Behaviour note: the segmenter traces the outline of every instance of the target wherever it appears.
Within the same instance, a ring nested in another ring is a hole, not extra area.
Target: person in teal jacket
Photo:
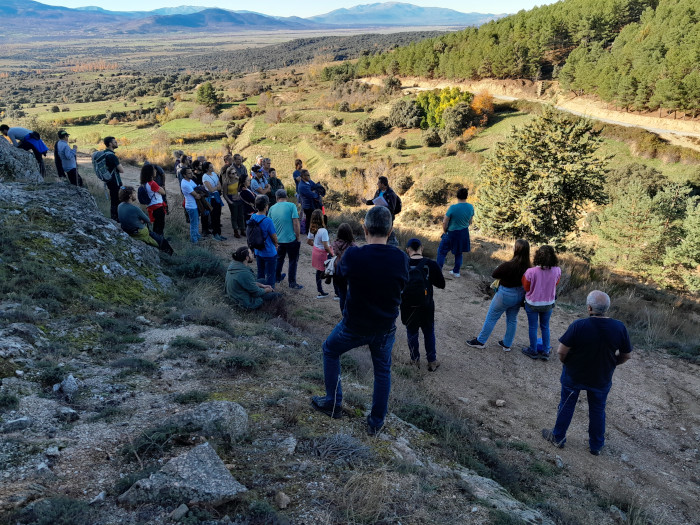
[[[254,258],[249,248],[245,246],[237,249],[232,255],[233,260],[227,270],[225,281],[225,288],[227,296],[237,305],[243,308],[251,310],[260,308],[264,302],[269,302],[281,296],[270,286],[256,281],[255,275],[252,269],[246,265],[252,263]]]

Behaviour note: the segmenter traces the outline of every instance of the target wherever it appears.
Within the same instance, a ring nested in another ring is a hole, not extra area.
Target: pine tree
[[[667,251],[664,263],[668,268],[669,274],[682,282],[690,292],[700,292],[700,205],[697,198],[687,199],[686,216],[682,225],[683,234],[682,239],[678,245],[671,248]]]
[[[220,104],[220,100],[211,82],[206,82],[200,86],[197,90],[196,95],[196,99],[197,103],[202,105],[208,108],[213,111],[217,111]]]
[[[606,199],[603,184],[606,171],[606,159],[594,156],[601,142],[589,121],[578,119],[573,122],[555,114],[552,109],[546,109],[543,114],[522,128],[515,130],[507,140],[497,145],[493,156],[486,160],[480,173],[478,222],[486,231],[500,235],[522,237],[538,242],[560,243],[566,235],[574,231],[584,204],[589,201],[603,203]]]

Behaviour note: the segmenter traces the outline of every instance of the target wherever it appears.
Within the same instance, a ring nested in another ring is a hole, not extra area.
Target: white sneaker
[[[454,271],[450,270],[449,273],[451,275],[454,277],[458,278],[461,277],[460,273],[455,273]]]

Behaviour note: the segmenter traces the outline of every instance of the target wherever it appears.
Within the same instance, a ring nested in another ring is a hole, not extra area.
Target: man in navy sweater
[[[311,401],[313,408],[333,418],[342,417],[342,394],[340,370],[340,356],[353,348],[368,345],[372,358],[374,373],[374,392],[371,412],[367,419],[367,433],[373,436],[379,433],[386,417],[391,383],[391,355],[395,337],[395,321],[398,315],[402,291],[408,281],[408,256],[400,250],[386,244],[392,229],[392,219],[390,211],[386,207],[376,206],[368,211],[365,218],[364,229],[367,245],[347,248],[335,273],[347,280],[347,296],[343,317],[323,344],[323,359],[326,396],[314,396]]]

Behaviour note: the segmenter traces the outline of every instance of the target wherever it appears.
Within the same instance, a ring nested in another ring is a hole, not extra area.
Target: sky
[[[115,11],[146,11],[164,7],[174,7],[182,5],[214,7],[233,10],[248,10],[276,16],[295,16],[306,17],[323,14],[339,8],[348,8],[356,5],[373,3],[377,0],[326,0],[322,2],[306,0],[292,2],[288,0],[260,0],[256,2],[237,0],[120,0],[116,2],[112,0],[36,0],[42,3],[73,8],[88,6],[96,6]],[[552,0],[492,0],[488,2],[480,2],[465,0],[401,0],[407,3],[427,7],[440,7],[452,9],[463,12],[476,12],[497,14],[514,13],[522,9],[529,9],[537,5],[552,3]]]

